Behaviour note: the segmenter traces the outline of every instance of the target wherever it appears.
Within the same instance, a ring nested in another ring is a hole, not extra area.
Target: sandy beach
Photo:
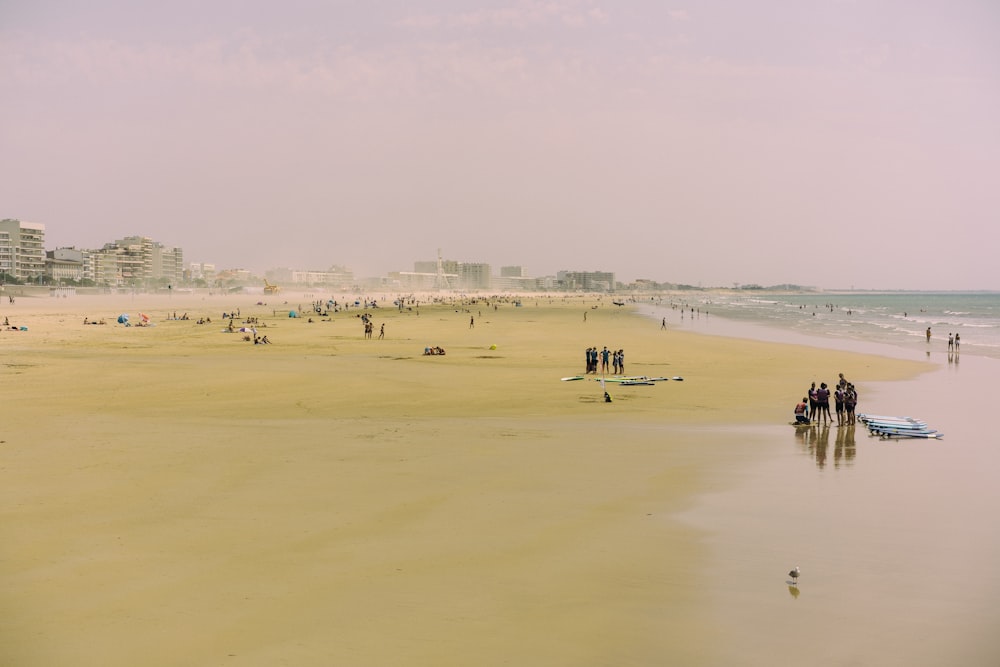
[[[592,296],[420,304],[398,311],[387,298],[377,309],[354,308],[309,320],[309,296],[138,295],[24,299],[0,305],[0,316],[28,330],[0,332],[4,379],[0,466],[0,579],[3,583],[0,665],[765,665],[791,658],[811,664],[937,664],[944,655],[973,664],[1000,655],[981,627],[998,619],[988,602],[996,586],[955,597],[959,579],[924,576],[944,558],[988,559],[1000,553],[985,527],[939,535],[948,504],[934,503],[933,484],[947,468],[979,493],[984,471],[946,459],[943,444],[880,444],[859,430],[818,429],[804,436],[788,425],[794,404],[812,380],[834,382],[841,371],[859,386],[863,408],[941,407],[925,390],[929,381],[957,382],[955,369],[920,360],[697,334]],[[559,381],[583,373],[586,347],[624,348],[627,374],[685,378],[644,386],[609,386],[610,404],[594,380]],[[237,310],[273,342],[259,346],[226,329],[222,314]],[[874,555],[916,554],[913,563],[885,581],[887,566]],[[143,313],[154,327],[126,327],[115,323],[119,313]],[[786,586],[786,571],[796,563],[805,570],[799,588]],[[927,631],[943,615],[955,639]],[[362,311],[373,317],[374,339],[363,337]],[[445,356],[424,356],[427,346],[444,347]],[[958,407],[938,416],[947,427]]]

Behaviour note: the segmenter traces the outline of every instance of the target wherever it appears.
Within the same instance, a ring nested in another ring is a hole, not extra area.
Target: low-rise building
[[[614,273],[610,272],[590,271],[558,271],[557,278],[560,288],[567,291],[608,292],[614,291],[615,283]]]

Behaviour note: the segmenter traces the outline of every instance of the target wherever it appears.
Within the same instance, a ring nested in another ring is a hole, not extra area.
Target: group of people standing
[[[830,400],[832,395],[835,406],[837,425],[856,424],[855,412],[858,399],[858,394],[854,385],[846,380],[841,372],[836,387],[832,392],[826,383],[822,382],[817,389],[815,381],[811,385],[806,395],[795,407],[794,412],[796,423],[802,424],[834,422],[830,410]]]
[[[374,326],[373,320],[369,314],[365,313],[359,316],[364,326],[364,335],[365,339],[371,339],[373,334]],[[383,339],[385,335],[385,324],[382,322],[378,339]]]
[[[624,353],[622,348],[616,351],[611,351],[605,346],[601,351],[595,346],[593,347],[588,347],[586,351],[586,374],[596,373],[606,374],[610,370],[614,375],[624,374]],[[609,361],[611,365],[609,368]]]

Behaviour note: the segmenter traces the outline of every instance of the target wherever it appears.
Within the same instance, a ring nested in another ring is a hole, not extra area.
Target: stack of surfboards
[[[671,378],[665,377],[631,376],[614,376],[604,378],[600,377],[590,378],[596,381],[603,381],[609,383],[616,383],[628,386],[633,385],[652,385],[658,382],[671,380],[678,381],[683,381],[683,377],[675,376]],[[571,381],[588,379],[583,376],[571,376],[561,378],[562,381]]]
[[[938,439],[943,438],[943,434],[931,428],[924,422],[911,417],[859,414],[857,418],[863,422],[872,434],[887,438],[915,438]]]

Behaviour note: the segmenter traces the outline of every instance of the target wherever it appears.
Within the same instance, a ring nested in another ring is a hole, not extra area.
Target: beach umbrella
[[[119,315],[117,322],[123,324],[128,323],[129,319],[129,315],[124,313]]]

